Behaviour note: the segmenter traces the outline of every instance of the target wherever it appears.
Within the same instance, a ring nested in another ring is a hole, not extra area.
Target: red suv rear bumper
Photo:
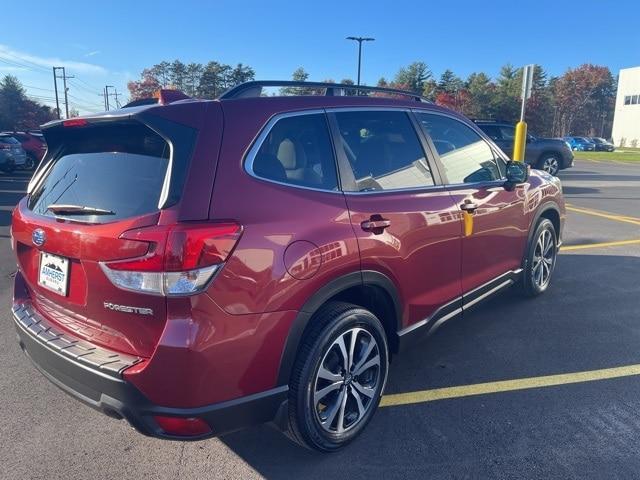
[[[216,436],[249,426],[274,420],[280,408],[286,401],[289,388],[285,385],[229,400],[201,406],[185,408],[163,406],[150,400],[137,386],[126,378],[125,371],[134,366],[140,368],[150,360],[116,352],[91,344],[65,332],[41,315],[28,298],[20,272],[16,276],[16,296],[12,310],[20,346],[42,374],[64,391],[86,404],[114,418],[125,419],[138,431],[149,436],[182,440],[189,439],[194,440]],[[155,420],[155,416],[202,419],[211,430],[205,434],[190,436],[181,436],[165,432]],[[156,389],[172,390],[181,386],[175,385],[155,385]]]

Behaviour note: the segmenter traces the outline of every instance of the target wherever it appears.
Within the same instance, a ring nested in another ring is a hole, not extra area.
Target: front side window
[[[443,164],[448,182],[453,184],[483,182],[499,180],[501,176],[498,161],[489,145],[472,129],[458,120],[442,115],[426,113],[416,113],[417,117],[421,125],[432,140]]]
[[[338,185],[334,157],[330,139],[325,114],[318,114],[296,115],[282,118],[275,123],[261,143],[251,166],[253,173],[260,178],[300,186],[328,190],[338,190]]]
[[[377,111],[363,110],[338,112],[334,114],[339,133],[337,141],[338,148],[345,156],[354,174],[342,179],[344,190],[358,192],[424,188],[435,184],[430,168],[419,140],[407,113],[402,111]]]

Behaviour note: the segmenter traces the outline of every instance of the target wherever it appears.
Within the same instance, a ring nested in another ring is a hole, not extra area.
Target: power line
[[[31,65],[32,65],[32,68],[36,68],[43,71],[48,73],[48,67],[44,67],[44,66],[31,61],[26,59],[12,54],[5,51],[1,51],[1,53],[8,56]]]
[[[81,88],[87,88],[93,93],[99,94],[99,88],[95,86],[90,84],[82,79],[76,76],[75,81],[79,82],[85,86]]]

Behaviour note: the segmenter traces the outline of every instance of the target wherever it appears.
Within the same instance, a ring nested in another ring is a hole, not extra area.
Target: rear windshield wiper
[[[66,204],[52,204],[47,207],[47,209],[55,214],[72,215],[114,215],[115,213],[113,211],[94,207],[78,205]]]

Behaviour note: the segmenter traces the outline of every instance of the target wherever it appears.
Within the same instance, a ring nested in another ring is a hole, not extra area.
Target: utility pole
[[[72,77],[67,77],[66,74],[65,67],[62,67],[63,77],[63,88],[64,86],[65,103],[66,117],[68,120],[69,116],[68,93],[68,89],[66,83],[66,79],[69,78],[74,78]]]
[[[358,43],[358,58],[357,81],[357,85],[360,86],[361,74],[361,67],[362,47],[362,43],[366,41],[373,41],[376,39],[369,37],[356,37],[350,36],[345,39],[359,42]]]
[[[114,88],[114,94],[116,106],[116,108],[120,108],[120,104],[118,98],[118,93],[116,88]]]
[[[69,117],[68,90],[66,82],[67,79],[76,78],[73,76],[67,76],[66,74],[65,67],[57,67],[53,66],[54,82],[54,86],[56,93],[56,102],[58,113],[58,118],[60,118],[60,113],[58,97],[57,82],[57,78],[63,78],[64,97],[66,116],[66,118],[70,118]],[[61,77],[56,74],[59,69],[63,72]]]
[[[60,118],[60,111],[58,95],[57,83],[56,68],[57,67],[53,67],[54,91],[55,90],[56,110],[57,116],[59,120]]]
[[[115,90],[115,87],[111,85],[105,85],[104,89],[105,103],[105,107],[106,111],[109,111],[110,109],[109,94],[110,96],[109,89],[110,88],[114,88]]]

